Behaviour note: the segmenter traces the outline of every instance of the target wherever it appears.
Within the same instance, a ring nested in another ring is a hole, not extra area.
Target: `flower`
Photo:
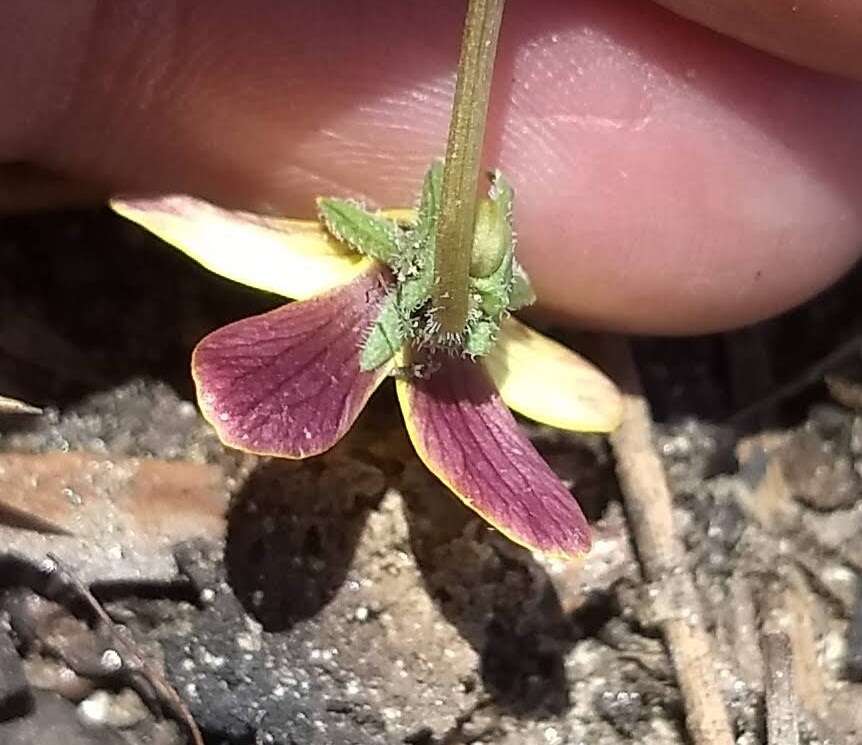
[[[276,218],[226,210],[188,196],[169,196],[150,200],[113,201],[112,206],[120,214],[146,228],[214,272],[244,284],[296,300],[277,309],[212,331],[193,350],[192,371],[202,412],[227,446],[262,455],[301,459],[327,451],[349,430],[373,392],[387,376],[395,376],[398,397],[411,441],[424,464],[466,504],[514,542],[550,556],[569,558],[583,554],[590,546],[589,526],[575,499],[535,449],[507,407],[531,419],[567,430],[603,432],[614,430],[621,416],[621,398],[613,383],[585,359],[506,314],[506,302],[495,310],[489,331],[485,316],[475,315],[472,338],[458,339],[463,348],[479,350],[464,356],[413,341],[427,331],[404,328],[403,301],[394,299],[409,278],[422,274],[416,265],[404,266],[383,253],[424,220],[422,210],[396,210],[369,215],[352,203],[333,200],[319,202],[326,226],[318,222]],[[506,274],[507,299],[516,290],[520,271],[513,259]],[[488,264],[489,270],[500,264],[499,257]]]

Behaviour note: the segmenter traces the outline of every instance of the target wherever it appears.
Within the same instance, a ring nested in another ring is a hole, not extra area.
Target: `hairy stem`
[[[475,217],[477,186],[494,62],[505,0],[469,0],[457,76],[456,87],[445,158],[436,241],[435,270],[435,297],[442,332],[455,334],[465,330],[468,309],[468,281]]]

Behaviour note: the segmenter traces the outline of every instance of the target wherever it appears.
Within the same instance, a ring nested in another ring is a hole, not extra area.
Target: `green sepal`
[[[506,313],[532,303],[535,297],[526,274],[515,258],[515,240],[512,225],[512,213],[513,191],[500,173],[496,172],[493,176],[488,199],[481,202],[478,210],[470,279],[473,319],[469,325],[463,341],[464,353],[477,357],[488,354],[494,346],[503,319]]]
[[[496,342],[496,338],[499,327],[499,323],[489,320],[481,320],[470,325],[463,344],[463,352],[472,357],[481,357],[490,353]]]
[[[496,272],[505,258],[513,253],[514,247],[512,224],[512,213],[513,191],[500,172],[491,173],[491,186],[488,198],[478,201],[471,256],[470,276],[480,278],[488,277]]]
[[[405,339],[406,329],[399,311],[396,292],[391,292],[384,301],[382,308],[363,346],[360,357],[360,368],[364,371],[373,370],[387,363],[402,347]]]
[[[515,311],[519,309],[533,304],[536,300],[536,296],[526,272],[516,259],[513,259],[512,272],[512,287],[508,305],[509,311]]]
[[[403,317],[407,317],[431,299],[434,278],[433,273],[433,256],[428,263],[422,267],[417,275],[401,282],[398,289],[399,303]]]
[[[418,210],[418,218],[415,230],[415,238],[418,243],[424,244],[429,238],[433,238],[436,228],[441,197],[443,170],[443,162],[438,160],[433,163],[425,175]]]
[[[318,199],[321,222],[331,234],[357,251],[386,264],[392,269],[396,285],[385,300],[361,350],[360,365],[363,370],[373,370],[389,362],[405,344],[428,344],[473,357],[486,356],[494,347],[505,313],[532,303],[535,297],[526,274],[514,257],[515,239],[512,224],[513,190],[498,171],[490,175],[491,184],[487,198],[481,201],[477,209],[470,270],[470,308],[465,333],[449,336],[441,335],[433,302],[436,235],[441,199],[443,164],[439,161],[432,164],[425,176],[415,223],[402,225],[379,214],[368,212],[356,202],[329,198]]]
[[[357,252],[375,259],[391,266],[397,259],[400,253],[399,228],[395,222],[379,215],[372,214],[355,202],[332,198],[318,198],[317,203],[320,219],[327,230],[337,239],[346,243]]]
[[[499,316],[508,308],[512,289],[512,271],[513,255],[511,251],[505,255],[492,275],[485,277],[471,278],[471,286],[480,296],[479,309],[483,315],[492,318]]]
[[[442,161],[435,161],[426,173],[419,205],[417,222],[414,228],[408,232],[406,242],[409,247],[409,254],[404,257],[407,268],[399,271],[399,308],[403,318],[410,318],[415,311],[431,300],[434,278],[434,260],[436,241],[436,226],[438,217],[443,168]]]

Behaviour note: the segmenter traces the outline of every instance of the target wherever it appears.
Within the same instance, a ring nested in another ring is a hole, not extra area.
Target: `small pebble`
[[[133,727],[149,716],[149,712],[136,692],[127,688],[114,695],[102,689],[95,692],[81,702],[78,706],[79,719],[86,725],[93,727],[108,726],[121,729]]]

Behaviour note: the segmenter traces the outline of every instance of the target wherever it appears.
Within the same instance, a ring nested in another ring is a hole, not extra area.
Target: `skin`
[[[510,0],[506,12],[486,146],[486,164],[499,167],[515,185],[519,254],[530,273],[544,308],[581,327],[656,333],[688,333],[728,328],[767,317],[806,299],[839,277],[859,257],[862,234],[862,5],[854,0],[661,0],[666,9],[646,0]],[[0,33],[0,210],[97,200],[114,193],[190,192],[230,206],[310,217],[315,195],[358,196],[387,207],[412,203],[430,159],[443,153],[464,0],[286,2],[275,0],[5,0]]]

